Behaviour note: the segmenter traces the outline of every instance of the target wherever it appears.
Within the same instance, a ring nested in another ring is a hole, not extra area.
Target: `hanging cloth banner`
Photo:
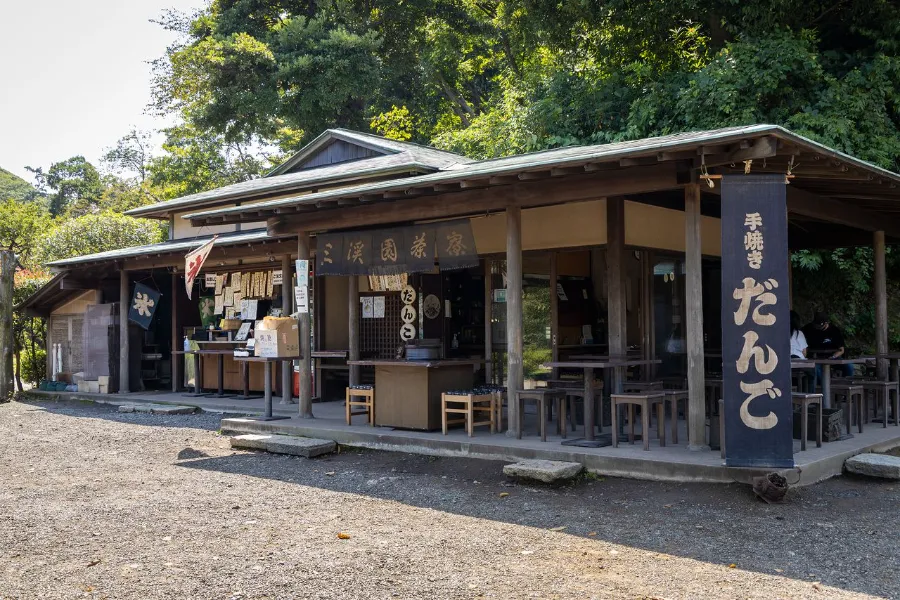
[[[477,267],[479,263],[474,237],[469,219],[466,219],[437,223],[437,251],[440,270],[450,270]]]
[[[136,283],[130,305],[128,316],[129,320],[136,323],[146,330],[148,329],[159,303],[160,292],[140,283]]]
[[[776,175],[736,175],[723,177],[721,195],[723,384],[726,466],[738,467],[790,468],[794,466],[791,388],[791,375],[786,191],[784,174]]]
[[[317,235],[316,272],[322,275],[343,275],[343,262],[342,258],[343,254],[343,234],[339,233],[335,234],[321,234]]]
[[[210,252],[218,236],[216,235],[208,241],[186,255],[185,262],[185,285],[188,298],[190,299],[192,295],[193,282],[200,272],[202,266]]]
[[[207,328],[216,323],[217,319],[215,311],[215,296],[204,296],[199,298],[199,309],[201,321],[203,328]]]
[[[435,239],[436,231],[433,225],[422,224],[407,227],[403,229],[404,241],[404,271],[408,273],[430,272],[434,270],[435,260]]]
[[[404,229],[391,229],[389,230],[374,232],[373,237],[374,251],[370,273],[378,275],[396,275],[406,271],[405,260],[403,255],[404,247]]]

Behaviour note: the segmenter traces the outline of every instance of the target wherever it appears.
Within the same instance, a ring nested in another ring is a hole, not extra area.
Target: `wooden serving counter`
[[[477,359],[462,359],[458,360],[370,360],[348,361],[350,365],[375,367],[375,425],[420,430],[438,430],[441,426],[441,393],[451,390],[472,389],[474,380],[474,369],[485,361]]]

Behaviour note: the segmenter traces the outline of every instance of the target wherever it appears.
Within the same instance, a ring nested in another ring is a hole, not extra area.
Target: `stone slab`
[[[263,450],[274,453],[306,457],[311,458],[336,451],[337,444],[332,440],[319,439],[304,437],[282,435],[246,434],[231,437],[231,447],[237,448]]]
[[[136,412],[163,415],[175,415],[192,414],[198,410],[193,406],[187,406],[156,404],[147,404],[141,403],[139,404],[123,404],[118,407],[118,412],[127,413],[132,413]]]
[[[535,460],[526,460],[503,466],[504,475],[533,480],[549,483],[574,478],[584,469],[582,463],[533,459]]]
[[[880,454],[868,453],[857,455],[846,460],[844,464],[845,468],[848,472],[860,475],[872,477],[896,480],[900,480],[900,457]]]

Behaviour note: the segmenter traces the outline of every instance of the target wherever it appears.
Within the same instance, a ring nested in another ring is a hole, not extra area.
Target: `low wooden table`
[[[349,370],[349,366],[345,364],[322,364],[322,359],[346,359],[350,352],[346,350],[318,350],[310,352],[314,362],[315,382],[315,395],[320,401],[324,401],[323,394],[322,370]]]
[[[661,360],[656,359],[650,360],[630,360],[584,361],[560,361],[543,363],[544,368],[580,368],[584,370],[584,411],[585,439],[589,444],[595,440],[594,433],[595,418],[594,409],[594,369],[618,369],[633,366],[639,366],[657,364],[661,364]],[[612,393],[620,392],[622,382],[620,377],[616,377],[615,390],[611,390]]]
[[[244,357],[238,356],[234,356],[234,360],[245,363],[260,362],[264,364],[264,416],[255,418],[257,420],[266,421],[286,419],[291,417],[273,416],[272,409],[272,363],[287,361],[302,360],[301,356],[281,357],[264,357],[250,356]]]

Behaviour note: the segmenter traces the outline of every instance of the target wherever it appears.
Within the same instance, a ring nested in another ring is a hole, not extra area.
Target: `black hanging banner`
[[[129,310],[128,318],[139,325],[146,330],[148,329],[159,303],[160,292],[140,283],[136,283]]]
[[[404,254],[403,259],[405,266],[405,272],[409,273],[428,272],[434,271],[435,259],[435,229],[433,225],[415,225],[404,228]]]
[[[722,257],[722,312],[723,384],[726,465],[732,467],[790,468],[794,466],[791,385],[786,185],[784,175],[725,175],[722,180],[721,207]]]
[[[343,249],[344,270],[347,274],[356,275],[364,275],[369,273],[369,269],[373,256],[374,252],[372,244],[373,237],[371,232],[348,232],[344,234]]]
[[[404,245],[404,234],[402,229],[393,229],[374,232],[373,237],[373,245],[374,251],[371,263],[370,273],[380,275],[396,275],[406,271],[404,258],[402,254]]]
[[[437,235],[438,259],[441,270],[450,270],[476,267],[479,263],[474,237],[469,219],[463,219],[439,223],[437,227]]]
[[[342,275],[346,274],[343,268],[343,234],[339,233],[335,234],[319,234],[317,237],[317,249],[316,274],[321,275]]]

